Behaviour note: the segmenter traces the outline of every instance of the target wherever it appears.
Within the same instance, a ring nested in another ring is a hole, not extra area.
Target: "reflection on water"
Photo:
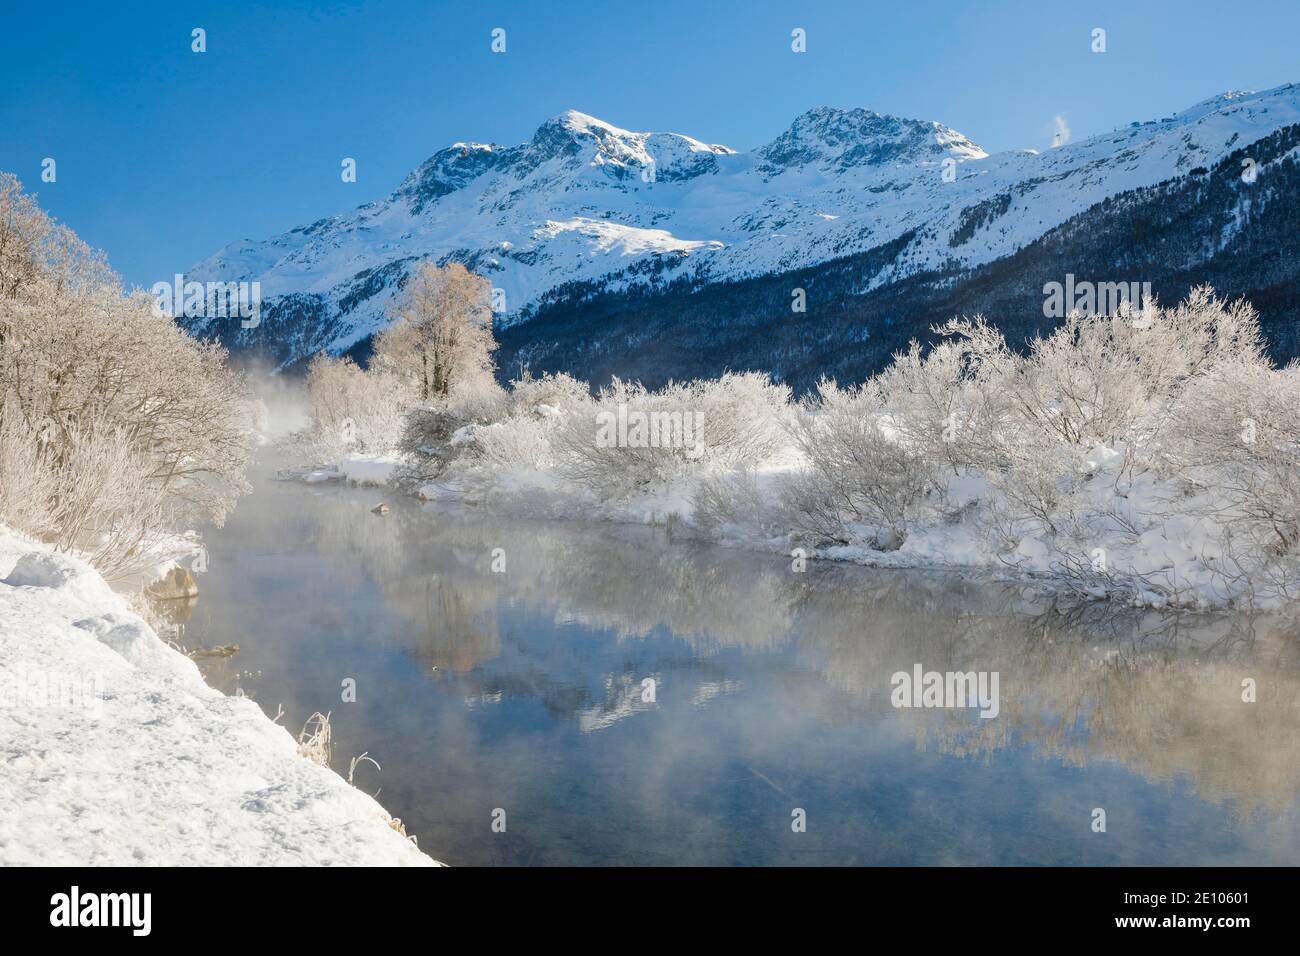
[[[188,646],[239,644],[238,656],[212,664],[208,679],[229,692],[240,688],[295,729],[315,710],[333,711],[336,770],[365,750],[384,768],[359,768],[356,781],[401,819],[429,853],[451,864],[1001,864],[1295,863],[1300,856],[1300,641],[1289,619],[1124,612],[1093,604],[1066,610],[1019,586],[815,563],[802,575],[778,558],[669,540],[656,529],[500,522],[389,499],[391,514],[373,515],[379,492],[260,481],[224,528],[207,534],[208,570],[183,639]],[[919,663],[929,670],[999,672],[1001,714],[983,721],[970,710],[893,709],[889,676]],[[1091,832],[1092,810],[1106,810],[1106,833]],[[344,678],[356,679],[356,703],[341,702]],[[791,831],[793,809],[806,810],[807,832]],[[1256,703],[1241,701],[1245,678],[1256,681]],[[506,810],[506,833],[490,827],[497,807]],[[504,549],[505,571],[492,572],[494,548]],[[645,678],[655,680],[654,701],[642,699]]]

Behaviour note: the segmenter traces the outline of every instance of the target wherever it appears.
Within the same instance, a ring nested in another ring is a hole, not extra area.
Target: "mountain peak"
[[[695,288],[787,276],[831,282],[824,296],[863,296],[914,277],[964,275],[1010,257],[1053,235],[1085,263],[1118,261],[1132,232],[1097,211],[1107,198],[1131,194],[1164,210],[1167,193],[1149,188],[1175,182],[1173,196],[1198,196],[1207,177],[1224,186],[1212,191],[1225,210],[1250,193],[1284,231],[1293,193],[1285,177],[1264,179],[1250,188],[1220,164],[1245,146],[1261,168],[1290,155],[1300,117],[1300,86],[1249,95],[1222,94],[1192,110],[1209,111],[1203,120],[1151,121],[1141,130],[1092,137],[1042,156],[1016,151],[989,158],[965,136],[939,123],[891,116],[863,108],[816,107],[801,114],[771,143],[741,155],[673,132],[632,132],[572,109],[543,122],[532,139],[506,147],[466,141],[439,150],[405,180],[391,199],[300,227],[258,243],[236,243],[189,270],[194,281],[261,281],[264,319],[256,341],[241,327],[190,326],[238,348],[267,342],[277,361],[295,362],[324,347],[337,354],[387,323],[387,303],[416,260],[464,262],[503,291],[510,306],[498,319],[510,328],[539,319],[575,342],[598,329],[567,325],[569,311],[606,296],[690,296]],[[1173,268],[1202,253],[1200,242],[1172,247]],[[1054,244],[1028,256],[1026,268],[1044,268]],[[951,158],[964,166],[960,176],[945,177],[939,165]],[[1063,228],[1072,218],[1086,215],[1098,228]],[[1017,259],[997,275],[1028,276]],[[589,315],[602,329],[609,314],[600,306]],[[628,322],[640,322],[641,298]],[[601,349],[616,341],[600,332]],[[829,265],[852,257],[853,266]]]
[[[789,168],[810,165],[827,165],[839,168],[932,160],[949,156],[972,159],[986,157],[985,151],[959,132],[932,121],[928,122],[882,114],[860,107],[848,109],[820,106],[799,115],[787,131],[757,152],[766,170],[774,173]]]
[[[591,115],[573,109],[569,109],[549,118],[539,126],[531,142],[538,145],[551,146],[560,143],[567,143],[577,139],[593,139],[598,142],[612,141],[633,141],[645,135],[620,128]]]
[[[538,128],[526,148],[533,165],[554,157],[576,157],[594,147],[599,152],[605,150],[624,152],[637,140],[638,134],[614,126],[586,113],[569,109],[546,120]]]
[[[598,118],[574,109],[568,109],[552,117],[542,124],[542,129],[551,126],[556,126],[576,132],[591,132],[598,129],[600,130],[629,136],[633,134],[626,130],[621,129]]]
[[[556,157],[575,167],[589,168],[602,176],[623,179],[653,170],[655,177],[672,180],[690,178],[714,170],[714,157],[734,153],[728,147],[703,143],[683,134],[636,132],[621,128],[585,113],[569,109],[549,119],[541,125],[526,148],[526,155],[518,168],[527,172]]]
[[[404,179],[393,195],[406,201],[415,213],[421,212],[427,205],[463,187],[488,170],[499,164],[507,152],[494,145],[474,142],[458,142],[437,152]]]

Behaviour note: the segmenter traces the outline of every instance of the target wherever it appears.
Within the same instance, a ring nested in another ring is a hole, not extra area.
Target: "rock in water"
[[[222,658],[228,658],[239,652],[240,648],[239,644],[232,644],[228,645],[221,645],[211,648],[202,648],[191,651],[188,655],[193,659]]]
[[[197,584],[193,575],[188,569],[177,567],[171,570],[166,576],[146,588],[146,594],[153,599],[167,601],[192,599],[198,596]]]
[[[390,509],[386,504],[382,502],[375,507],[371,509],[371,512],[378,515],[386,515]]]

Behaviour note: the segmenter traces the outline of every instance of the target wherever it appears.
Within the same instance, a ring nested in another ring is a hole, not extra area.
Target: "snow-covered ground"
[[[1209,516],[1169,516],[1144,520],[1144,511],[1156,512],[1171,490],[1147,478],[1120,495],[1116,490],[1121,455],[1114,449],[1099,445],[1089,455],[1093,476],[1081,493],[1090,514],[1107,516],[1120,511],[1132,523],[1118,529],[1109,517],[1091,522],[1084,542],[1057,540],[1043,531],[1023,533],[1011,552],[987,532],[988,502],[1000,497],[981,476],[971,473],[947,482],[940,507],[931,508],[897,548],[882,549],[871,544],[875,527],[846,527],[853,543],[815,546],[787,529],[773,527],[768,512],[778,507],[783,487],[808,467],[798,450],[787,448],[744,475],[751,496],[740,511],[721,523],[698,513],[703,474],[685,474],[634,493],[605,498],[552,469],[524,465],[455,467],[445,478],[419,486],[415,494],[435,508],[472,508],[501,517],[525,520],[600,521],[668,527],[681,534],[703,538],[721,546],[788,555],[807,560],[833,560],[887,568],[958,570],[1060,585],[1097,599],[1116,599],[1139,606],[1224,607],[1242,603],[1249,589],[1249,605],[1264,608],[1288,603],[1289,593],[1258,583],[1225,575],[1224,528]],[[293,475],[307,484],[330,480],[382,487],[400,458],[393,455],[345,455],[329,466]],[[1105,556],[1105,572],[1090,574],[1070,562],[1086,565]]]
[[[358,485],[385,486],[394,477],[402,462],[400,454],[395,451],[385,454],[345,454],[331,462],[310,467],[289,469],[282,473],[282,478],[312,484],[341,481]]]
[[[402,462],[401,455],[395,452],[383,455],[350,455],[341,460],[338,465],[341,479],[361,485],[384,485],[393,477]]]
[[[1087,479],[1078,490],[1074,508],[1078,516],[1073,533],[1053,534],[1035,522],[1019,522],[1013,548],[995,531],[996,517],[1012,503],[976,471],[948,478],[895,547],[877,544],[878,526],[845,524],[847,543],[815,542],[793,530],[782,512],[784,494],[809,465],[797,449],[788,447],[743,474],[686,473],[627,494],[605,497],[553,467],[457,462],[445,477],[418,487],[416,494],[434,508],[472,508],[498,516],[524,520],[603,521],[661,526],[727,547],[782,554],[798,560],[836,560],[887,568],[944,569],[1035,581],[1095,599],[1112,599],[1136,606],[1202,608],[1275,608],[1293,602],[1297,582],[1285,561],[1250,572],[1232,548],[1233,536],[1224,507],[1216,507],[1213,493],[1188,498],[1176,484],[1145,475],[1131,482],[1125,479],[1122,449],[1099,445],[1086,454]],[[379,484],[380,474],[367,472],[372,456],[346,456],[328,470],[336,480],[348,476],[359,484]],[[733,497],[724,514],[701,512],[701,494],[709,480],[720,481]],[[1170,509],[1170,501],[1183,501],[1184,509]]]
[[[248,698],[226,696],[206,685],[194,663],[164,642],[90,566],[0,527],[0,758],[0,865],[435,865],[434,861],[394,829],[384,808],[336,774],[300,755],[295,739]]]

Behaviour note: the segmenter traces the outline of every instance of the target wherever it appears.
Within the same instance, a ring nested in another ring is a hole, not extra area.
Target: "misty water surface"
[[[275,482],[265,467],[225,528],[206,532],[207,571],[198,577],[202,594],[180,638],[189,647],[240,644],[236,657],[204,667],[210,681],[229,693],[240,689],[295,732],[313,711],[332,711],[335,769],[346,774],[350,757],[366,752],[383,767],[359,766],[355,780],[407,826],[427,852],[449,864],[1295,864],[1300,846],[1300,644],[1294,624],[1276,619],[1121,612],[1095,604],[1061,612],[1051,599],[1013,585],[814,563],[800,575],[782,558],[670,539],[662,529],[551,523],[505,523],[462,511],[435,510],[387,491]],[[918,663],[927,669],[1000,673],[1000,715],[985,721],[970,710],[894,709],[889,677]],[[1258,702],[1242,703],[1241,681],[1257,681]],[[356,703],[341,701],[343,679],[356,680]],[[1092,832],[1093,808],[1106,811],[1106,833]],[[494,548],[504,548],[506,572],[492,573]],[[792,832],[794,809],[806,812],[806,832]],[[656,701],[642,702],[644,679],[656,681]],[[496,809],[505,810],[506,832],[491,830]],[[369,512],[382,499],[393,509],[383,518]]]

